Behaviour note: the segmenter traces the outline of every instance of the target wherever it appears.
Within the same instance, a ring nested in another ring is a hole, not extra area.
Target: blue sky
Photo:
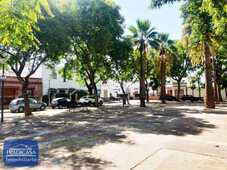
[[[136,20],[139,19],[143,20],[147,19],[152,22],[152,27],[155,27],[157,32],[168,33],[170,34],[170,39],[176,40],[180,40],[181,38],[182,22],[183,22],[182,18],[180,18],[181,13],[179,10],[181,3],[175,3],[171,5],[166,5],[160,8],[161,9],[150,10],[148,9],[150,2],[150,0],[114,0],[116,4],[120,6],[121,8],[121,13],[125,18],[125,23],[127,28],[130,26],[132,25],[136,26]],[[126,28],[125,33],[126,34],[130,34],[130,32]]]

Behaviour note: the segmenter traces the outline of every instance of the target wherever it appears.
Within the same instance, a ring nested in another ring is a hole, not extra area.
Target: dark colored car
[[[165,100],[170,101],[178,101],[176,97],[169,94],[166,94],[166,96]],[[160,95],[159,100],[161,100],[161,96]]]
[[[116,101],[120,101],[120,98],[118,97],[110,96],[110,100]]]
[[[201,97],[195,97],[191,95],[183,95],[181,98],[182,101],[190,100],[191,101],[197,101],[202,100],[203,102],[203,98]]]
[[[62,97],[60,98],[56,98],[52,100],[51,105],[52,109],[56,108],[57,106],[60,110],[61,109],[64,107],[70,108],[71,107],[76,107],[77,105],[77,103],[76,102],[71,100],[67,98]]]

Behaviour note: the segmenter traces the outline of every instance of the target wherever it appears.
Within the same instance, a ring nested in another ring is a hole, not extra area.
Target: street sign
[[[3,73],[1,76],[1,80],[4,81],[6,80],[6,77]]]

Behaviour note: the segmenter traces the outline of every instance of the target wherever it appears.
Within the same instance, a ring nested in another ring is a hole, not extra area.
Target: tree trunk
[[[145,104],[145,77],[144,62],[144,56],[143,51],[144,47],[143,46],[145,45],[141,44],[140,49],[140,107],[146,107]]]
[[[149,101],[149,89],[146,88],[147,101],[148,103]]]
[[[24,103],[25,111],[24,109],[25,115],[25,116],[29,116],[33,114],[32,113],[30,109],[29,101],[27,92],[27,88],[29,84],[28,80],[25,80],[22,86],[22,94],[24,99]]]
[[[149,87],[147,79],[146,80],[146,92],[147,98],[147,102],[149,102]]]
[[[225,92],[226,98],[227,100],[227,88],[225,88]]]
[[[200,82],[198,80],[198,84],[199,94],[199,98],[201,98],[201,91]]]
[[[215,55],[213,51],[212,52],[212,58],[213,72],[214,87],[214,98],[216,103],[218,104],[219,103],[217,89],[217,83],[216,79],[217,81],[216,75],[215,62],[214,55]]]
[[[180,84],[181,80],[180,78],[177,82],[178,86],[178,91],[177,98],[179,102],[180,100]]]
[[[123,82],[119,82],[121,89],[124,95],[125,97],[126,95],[126,93],[123,86]],[[127,96],[126,99],[126,100],[128,104],[130,104]]]
[[[95,103],[95,107],[98,107],[98,96],[96,84],[97,83],[93,82],[94,90]]]
[[[92,86],[94,90],[95,103],[95,107],[98,107],[98,97],[96,84],[94,78],[94,74],[92,69],[90,65],[90,75],[91,79],[90,80],[92,84]]]
[[[85,83],[89,93],[89,95],[93,95],[93,91],[92,84],[90,84],[92,83],[88,84],[86,79],[84,79]]]
[[[165,63],[163,55],[165,54],[162,54],[161,57],[161,70],[160,68],[161,76],[161,100],[162,104],[166,104],[165,99],[166,95],[165,86],[166,81],[165,74]]]
[[[87,62],[89,69],[90,74],[89,77],[91,83],[94,90],[95,103],[95,107],[98,107],[98,100],[97,89],[96,84],[94,79],[95,75],[94,77],[94,72],[91,66],[90,57],[89,53],[88,55],[86,55]]]
[[[205,63],[204,61],[205,67],[205,96],[204,107],[207,108],[215,108],[214,91],[212,85],[212,73],[211,68],[210,53],[209,48],[204,42],[205,56]]]
[[[88,88],[89,94],[89,95],[93,95],[93,88]]]
[[[218,84],[218,92],[219,98],[219,102],[223,102],[222,94],[221,93],[221,89],[220,82],[216,83]]]

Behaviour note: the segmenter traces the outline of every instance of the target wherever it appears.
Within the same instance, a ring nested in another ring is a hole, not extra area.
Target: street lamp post
[[[50,80],[49,82],[48,95],[48,106],[50,106]]]
[[[48,80],[49,81],[48,94],[48,106],[50,106],[50,101],[51,103],[50,98],[51,98],[50,93],[51,95],[50,88],[50,83],[52,79],[51,80],[51,76]]]
[[[0,58],[0,60],[3,64],[2,73],[1,79],[2,83],[2,93],[1,108],[1,123],[3,123],[3,119],[4,105],[4,82],[6,79],[4,73],[4,65],[7,60],[7,59],[4,58]]]

